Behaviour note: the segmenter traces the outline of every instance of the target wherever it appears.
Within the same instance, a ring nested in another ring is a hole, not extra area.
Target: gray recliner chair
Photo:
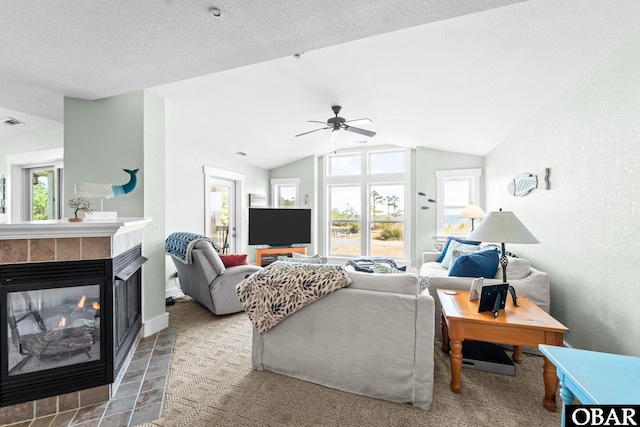
[[[182,292],[191,297],[206,307],[216,315],[222,315],[244,311],[235,290],[238,283],[262,268],[254,265],[241,265],[226,268],[210,242],[200,241],[195,244],[191,254],[192,262],[187,264],[176,258],[171,256],[178,273],[178,278]]]

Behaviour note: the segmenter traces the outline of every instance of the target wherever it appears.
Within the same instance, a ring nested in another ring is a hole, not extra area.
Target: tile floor
[[[15,424],[10,427],[64,427],[68,426],[91,427],[128,427],[153,420],[160,417],[164,400],[165,389],[176,330],[171,327],[140,341],[119,387],[110,401]]]

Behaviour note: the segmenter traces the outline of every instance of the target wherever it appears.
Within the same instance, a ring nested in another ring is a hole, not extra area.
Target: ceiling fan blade
[[[366,118],[359,118],[361,119],[357,119],[349,120],[345,121],[345,123],[358,124],[368,123],[372,124],[374,122],[370,119]]]
[[[323,127],[325,128],[321,128],[306,132],[296,135],[294,136],[296,137],[304,135],[318,131],[332,128],[330,127]]]
[[[321,121],[310,120],[307,122],[314,123],[327,124],[327,122]]]
[[[347,125],[344,125],[344,130],[356,133],[370,137],[376,136],[376,132],[371,131],[351,126]]]

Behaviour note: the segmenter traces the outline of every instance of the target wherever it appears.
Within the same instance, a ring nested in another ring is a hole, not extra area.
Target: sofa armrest
[[[440,255],[442,253],[438,251],[427,251],[422,253],[422,263],[432,262],[436,262]]]

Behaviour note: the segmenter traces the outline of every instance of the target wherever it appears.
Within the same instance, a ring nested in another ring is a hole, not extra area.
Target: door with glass
[[[210,178],[208,181],[208,192],[209,210],[208,214],[209,236],[219,249],[224,253],[235,253],[236,248],[235,199],[235,187],[236,183],[234,181],[217,178]]]
[[[60,218],[60,213],[61,209],[60,202],[60,193],[62,173],[62,169],[54,166],[45,166],[47,167],[30,168],[25,170],[28,179],[25,180],[28,208],[26,211],[28,215],[27,220],[35,221],[56,219]]]

